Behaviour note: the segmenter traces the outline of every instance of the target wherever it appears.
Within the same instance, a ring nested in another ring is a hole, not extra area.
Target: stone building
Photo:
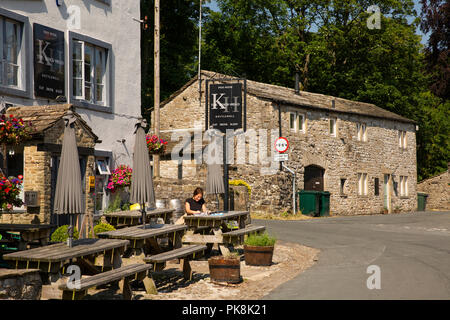
[[[247,80],[247,130],[245,144],[246,162],[230,165],[230,179],[242,179],[251,186],[251,210],[269,212],[276,214],[292,210],[292,175],[281,168],[279,163],[273,161],[275,151],[273,147],[274,137],[283,136],[289,140],[288,160],[283,163],[295,172],[297,190],[330,191],[330,214],[343,215],[400,212],[416,210],[417,206],[416,125],[413,121],[370,104],[287,88]],[[199,84],[196,76],[161,104],[161,132],[172,142],[161,162],[161,181],[158,186],[165,191],[164,197],[172,197],[163,179],[178,179],[181,184],[194,180],[205,181],[206,166],[196,154],[195,149],[191,146],[192,158],[174,161],[170,152],[179,147],[180,132],[189,132],[194,143],[196,130],[205,133],[205,78],[218,80],[231,77],[202,70],[201,105],[199,101]],[[205,139],[200,143],[202,151],[207,143]],[[249,161],[257,154],[257,163]],[[238,138],[233,139],[236,147]]]
[[[426,210],[430,209],[433,210],[450,210],[450,162],[448,165],[448,170],[445,172],[430,178],[424,180],[417,184],[417,188],[418,192],[422,192],[427,194],[426,206]]]
[[[68,217],[53,214],[53,204],[57,178],[58,168],[62,147],[64,132],[64,122],[63,117],[69,110],[73,110],[73,105],[63,105],[10,107],[6,115],[11,114],[18,118],[22,118],[26,122],[31,121],[33,130],[32,139],[24,144],[8,148],[8,173],[13,176],[24,175],[23,192],[38,191],[38,202],[36,206],[24,206],[20,208],[15,208],[14,213],[0,213],[0,223],[47,224],[63,225],[68,223]],[[86,203],[86,214],[94,215],[94,192],[89,186],[89,177],[95,175],[94,156],[95,145],[98,138],[80,115],[75,112],[74,114],[78,119],[75,123],[76,138],[80,160],[80,166],[83,182],[83,191]]]
[[[53,105],[59,103],[69,103],[101,140],[95,147],[95,163],[107,169],[97,174],[96,212],[100,213],[108,206],[109,196],[106,188],[108,177],[108,172],[122,164],[132,166],[132,152],[134,144],[134,125],[141,116],[141,69],[140,46],[141,25],[140,18],[140,2],[135,0],[76,0],[66,1],[44,0],[37,1],[15,0],[0,0],[0,51],[6,55],[0,59],[0,113],[13,106]]]

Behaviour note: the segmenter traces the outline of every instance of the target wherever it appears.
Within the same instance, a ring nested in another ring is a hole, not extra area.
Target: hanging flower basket
[[[156,135],[146,135],[146,139],[147,145],[149,152],[149,154],[164,154],[166,150],[166,147],[168,142],[167,141],[163,139],[159,139]]]
[[[4,212],[8,212],[12,210],[14,206],[19,207],[23,205],[23,201],[19,197],[21,190],[21,186],[23,182],[23,176],[19,175],[17,178],[13,177],[7,178],[0,174],[0,209]]]
[[[16,118],[12,115],[7,116],[3,114],[0,118],[0,144],[7,145],[17,145],[27,140],[31,139],[31,135],[32,129],[31,131],[32,123],[30,122],[26,123],[21,119]]]
[[[119,167],[114,170],[111,174],[107,187],[109,191],[114,192],[118,190],[122,190],[127,187],[131,186],[131,182],[132,170],[129,166],[125,165],[120,165]]]

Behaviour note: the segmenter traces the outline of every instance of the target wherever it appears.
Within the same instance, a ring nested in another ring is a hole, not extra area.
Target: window
[[[406,197],[407,195],[408,197],[408,186],[407,181],[408,177],[406,176],[400,176],[400,196]]]
[[[304,133],[306,129],[306,125],[305,121],[306,117],[305,114],[296,112],[290,112],[289,115],[289,122],[290,130],[294,132],[299,132],[297,131]]]
[[[358,123],[356,124],[357,136],[357,140],[360,141],[367,141],[366,124],[364,123]]]
[[[374,178],[374,195],[377,196],[379,195],[379,178]]]
[[[97,168],[100,175],[110,175],[111,173],[108,165],[106,160],[97,160]]]
[[[344,195],[345,193],[344,191],[346,179],[345,178],[341,178],[340,181],[340,195]]]
[[[21,47],[22,41],[21,37],[22,33],[22,23],[0,16],[0,85],[11,87],[21,87]]]
[[[329,123],[329,131],[330,135],[336,137],[337,125],[337,118],[330,118]]]
[[[405,149],[406,149],[407,145],[406,131],[401,131],[401,129],[398,133],[399,145],[400,148]]]
[[[105,87],[106,79],[106,71],[107,49],[96,46],[83,41],[73,40],[73,47],[72,61],[73,65],[73,95],[75,99],[82,100],[99,105],[106,105],[106,91]]]
[[[367,181],[367,173],[358,173],[358,195],[367,195],[368,188]]]

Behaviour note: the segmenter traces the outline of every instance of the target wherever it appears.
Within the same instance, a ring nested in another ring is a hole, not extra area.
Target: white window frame
[[[97,161],[96,159],[97,168],[101,176],[102,175],[111,175],[110,169],[108,163],[109,162],[105,159],[98,159]],[[103,170],[101,164],[102,161],[104,163],[106,167],[106,171]]]
[[[334,137],[337,137],[337,117],[330,117],[329,120],[329,126],[328,130],[330,135]],[[334,121],[333,127],[332,125],[332,121]],[[333,128],[333,132],[331,132],[331,128]]]
[[[403,197],[407,197],[408,195],[408,177],[406,176],[400,176],[400,196]]]
[[[290,111],[289,114],[289,128],[291,132],[297,132],[297,113],[293,111]],[[292,122],[292,117],[294,117],[293,121]]]
[[[299,128],[298,131],[302,133],[306,133],[306,114],[304,113],[298,113],[298,122],[297,120],[298,128]]]
[[[357,141],[361,141],[366,142],[367,140],[367,127],[366,123],[358,122],[357,124],[356,122],[357,137]]]
[[[22,90],[24,89],[23,80],[23,68],[24,70],[23,62],[22,51],[24,43],[23,40],[24,32],[23,34],[24,27],[24,23],[4,16],[0,15],[0,69],[0,86],[5,88],[9,88]],[[13,64],[6,61],[3,55],[5,42],[4,35],[4,25],[7,20],[13,23],[18,25],[17,35],[17,64]],[[5,66],[11,64],[17,67],[17,85],[7,85],[5,79],[6,79]]]
[[[75,49],[75,43],[81,44],[82,80],[82,96],[76,96],[73,88],[72,87],[73,96],[75,99],[101,106],[107,106],[107,97],[109,89],[107,75],[107,67],[106,65],[108,57],[108,49],[94,44],[92,44],[87,41],[79,40],[74,38],[72,40],[73,52]],[[85,86],[86,88],[85,58],[86,47],[91,48],[90,78],[91,92],[91,96],[88,100],[86,97],[86,93]],[[102,69],[102,83],[103,87],[101,100],[98,99],[97,94],[97,86],[98,86],[96,74],[97,58],[97,52],[103,51],[103,60],[101,65]],[[72,81],[74,84],[76,79],[74,68],[72,68]],[[73,66],[74,61],[72,55],[71,60]]]
[[[368,194],[368,178],[367,173],[358,173],[358,195],[363,196],[367,196]]]
[[[406,131],[400,130],[398,132],[399,147],[403,149],[406,149],[407,147],[407,138]]]

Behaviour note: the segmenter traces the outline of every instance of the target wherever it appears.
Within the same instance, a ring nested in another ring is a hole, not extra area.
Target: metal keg
[[[169,208],[171,209],[175,209],[175,211],[173,214],[173,220],[175,221],[179,219],[184,213],[184,210],[182,201],[179,199],[171,199],[169,203]]]
[[[166,208],[166,203],[165,205],[166,201],[163,199],[158,199],[155,201],[155,205],[157,209],[162,209]]]

